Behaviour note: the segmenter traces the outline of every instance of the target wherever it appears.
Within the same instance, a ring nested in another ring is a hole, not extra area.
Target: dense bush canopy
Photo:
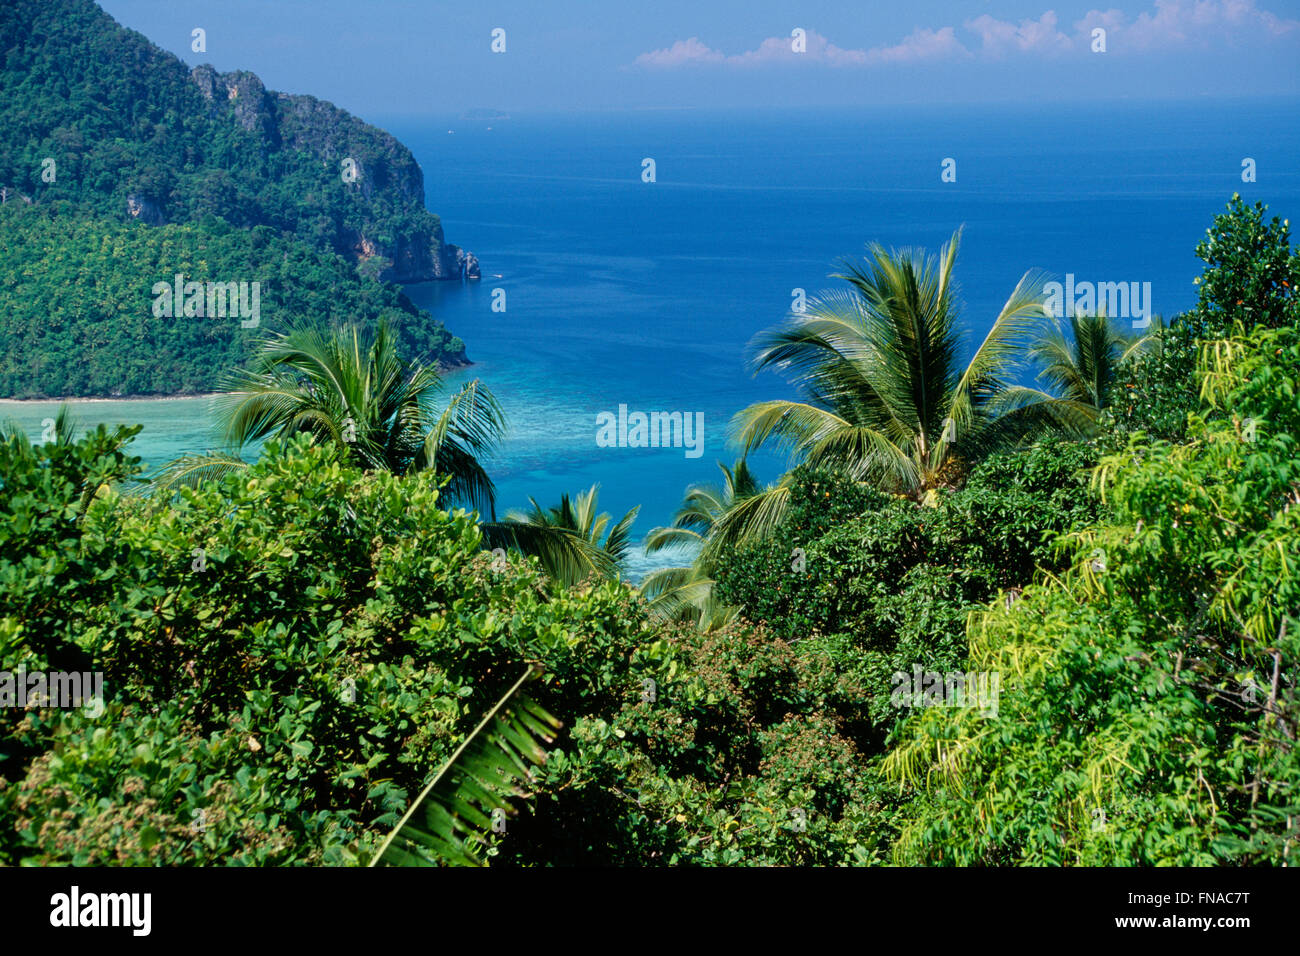
[[[1208,256],[1199,309],[1170,321],[1160,348],[1124,359],[1114,383],[1124,387],[1090,440],[1043,440],[982,456],[927,501],[879,490],[836,468],[799,466],[781,479],[788,503],[772,534],[715,550],[701,579],[729,613],[667,619],[627,584],[601,576],[557,581],[535,556],[485,551],[488,526],[445,506],[436,469],[392,473],[309,434],[269,441],[259,462],[168,497],[131,494],[140,466],[128,451],[133,428],[74,437],[64,422],[54,440],[34,448],[21,433],[0,440],[0,659],[6,669],[102,671],[105,708],[0,707],[0,863],[366,864],[414,798],[530,671],[530,699],[562,722],[501,832],[483,829],[485,856],[497,864],[803,864],[1122,865],[1280,864],[1293,858],[1300,812],[1300,758],[1294,750],[1300,625],[1300,346],[1291,280],[1234,285],[1221,272],[1250,273],[1249,263]],[[919,671],[997,676],[994,704],[895,697],[897,676]],[[1214,223],[1214,235],[1253,234],[1260,212],[1235,203]],[[1265,263],[1293,262],[1284,231],[1272,228],[1254,248]]]

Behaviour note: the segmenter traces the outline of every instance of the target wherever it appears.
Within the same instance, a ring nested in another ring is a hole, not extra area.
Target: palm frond
[[[888,250],[874,242],[861,262],[845,260],[836,275],[850,287],[809,300],[811,308],[753,339],[755,369],[774,367],[785,372],[802,400],[755,403],[733,416],[731,432],[746,453],[771,442],[808,464],[839,471],[853,478],[919,499],[962,472],[948,463],[984,454],[1028,419],[1055,420],[994,399],[1009,389],[1026,341],[1043,320],[1042,273],[1026,271],[964,369],[958,363],[960,331],[953,274],[962,231],[958,229],[936,258],[914,249]],[[1000,411],[1014,412],[1013,420],[997,425]]]
[[[694,567],[672,567],[658,569],[646,575],[638,589],[649,605],[650,614],[657,619],[667,621],[698,622],[712,604],[714,582]]]
[[[669,527],[655,527],[648,532],[644,542],[644,550],[648,555],[666,549],[680,547],[692,547],[697,548],[702,545],[705,536],[699,532],[689,528]]]
[[[74,443],[78,424],[68,403],[63,403],[59,407],[53,420],[53,434],[49,443],[58,446],[67,446]],[[27,433],[26,428],[15,419],[9,418],[0,429],[0,438],[17,443],[29,451],[34,447]],[[119,436],[125,429],[119,425],[114,434]]]
[[[723,551],[734,548],[743,543],[764,539],[772,534],[780,524],[789,507],[791,488],[786,476],[781,482],[739,502],[721,518],[708,538],[698,560],[700,567],[707,569],[711,567]]]
[[[545,745],[551,743],[562,723],[519,691],[538,674],[531,666],[493,707],[425,787],[376,852],[369,865],[431,866],[441,864],[483,866],[482,849],[494,815],[514,812],[510,800],[529,797],[532,768],[542,765],[547,757]]]
[[[880,433],[866,427],[853,427],[836,430],[806,448],[804,461],[811,466],[837,470],[858,481],[866,481],[891,492],[912,493],[923,485],[925,462],[919,462]]]
[[[632,548],[631,529],[639,512],[639,505],[629,510],[609,531],[603,544],[603,549],[613,557],[615,561],[620,563],[626,559]]]
[[[593,575],[604,578],[611,578],[617,575],[617,565],[610,555],[570,529],[520,520],[518,513],[512,513],[502,522],[485,522],[480,525],[484,547],[490,550],[501,548],[537,557],[542,569],[553,581],[564,587],[575,585]]]
[[[168,497],[182,487],[196,488],[210,482],[219,482],[230,474],[247,469],[250,465],[237,455],[219,452],[184,455],[172,460],[162,467],[142,491],[154,497]]]
[[[976,453],[983,454],[996,450],[1023,446],[1056,431],[1082,438],[1093,437],[1097,432],[1099,410],[1087,400],[1060,398],[1039,390],[1021,386],[1013,386],[1000,392],[989,405],[989,420],[971,446]]]
[[[1029,337],[1040,327],[1043,320],[1042,290],[1046,275],[1038,270],[1029,270],[1021,278],[1005,303],[953,389],[951,416],[959,432],[973,424],[977,413],[984,402],[1006,387],[1008,377],[1021,363]]]
[[[611,527],[611,515],[598,511],[599,483],[572,497],[567,493],[562,494],[560,504],[547,509],[530,497],[531,510],[510,509],[498,530],[492,530],[488,536],[511,541],[509,545],[524,553],[536,555],[549,575],[563,586],[576,584],[593,572],[603,577],[617,577],[620,565],[632,549],[631,528],[639,512],[639,506],[635,506]]]
[[[466,505],[495,520],[495,487],[479,460],[493,448],[506,428],[504,414],[489,390],[476,380],[457,390],[441,413],[434,406],[442,385],[437,370],[404,361],[396,352],[396,339],[386,321],[380,320],[367,339],[355,324],[328,332],[312,326],[299,326],[267,335],[250,364],[227,375],[215,404],[227,440],[234,449],[273,435],[283,437],[305,431],[344,449],[351,463],[368,470],[386,470],[399,475],[430,467],[449,478],[442,491],[450,505]]]
[[[431,465],[440,472],[451,475],[452,479],[448,486],[448,493],[455,501],[468,501],[495,521],[495,488],[486,472],[478,463],[478,459],[492,451],[507,428],[504,412],[495,397],[479,380],[475,379],[461,387],[452,397],[424,438],[422,453],[424,466]]]
[[[835,413],[809,404],[782,400],[754,403],[733,415],[730,428],[745,454],[769,442],[796,454],[805,452],[808,447],[842,429],[851,427],[850,423]]]

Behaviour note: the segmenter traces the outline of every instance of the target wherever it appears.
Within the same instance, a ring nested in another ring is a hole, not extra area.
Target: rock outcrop
[[[277,148],[281,145],[271,97],[257,75],[247,71],[235,71],[222,75],[209,65],[195,67],[191,74],[205,100],[215,102],[219,98],[229,103],[234,120],[243,130],[258,134],[270,147]]]
[[[460,278],[474,280],[481,279],[480,265],[476,256],[457,248],[457,264]]]
[[[166,225],[166,219],[157,201],[151,198],[134,194],[127,195],[126,204],[127,215],[153,226]]]

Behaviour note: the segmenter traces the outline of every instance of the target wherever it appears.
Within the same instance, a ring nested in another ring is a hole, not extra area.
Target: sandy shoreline
[[[50,404],[81,404],[147,401],[177,401],[216,397],[220,392],[176,395],[153,396],[145,395],[110,397],[75,397],[22,399],[0,398],[0,406],[20,406],[45,403]]]

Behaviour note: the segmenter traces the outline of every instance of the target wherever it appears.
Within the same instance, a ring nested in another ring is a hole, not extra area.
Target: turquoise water
[[[774,373],[753,378],[744,366],[746,344],[756,332],[783,319],[794,288],[827,289],[836,258],[860,255],[867,241],[938,248],[960,224],[966,227],[956,270],[970,336],[981,336],[1022,273],[1033,266],[1094,281],[1150,281],[1155,312],[1169,316],[1195,303],[1196,244],[1233,192],[1269,203],[1272,215],[1295,218],[1300,205],[1300,100],[1242,103],[1177,103],[857,112],[689,112],[538,116],[480,122],[370,117],[410,146],[425,171],[427,205],[441,215],[448,239],[478,254],[485,278],[478,283],[434,283],[407,287],[408,295],[465,340],[474,367],[450,375],[450,384],[481,377],[503,401],[513,430],[488,468],[498,486],[498,512],[602,483],[601,506],[617,516],[639,503],[638,534],[670,520],[687,484],[718,479],[717,461],[734,461],[725,426],[733,413],[752,401],[793,396]],[[136,451],[152,463],[209,446],[206,399],[90,403],[77,407],[81,419],[144,423]],[[596,444],[596,416],[625,404],[630,410],[704,413],[704,454],[690,459],[682,448],[602,448]],[[7,407],[35,437],[52,404]],[[785,462],[770,454],[750,458],[764,481],[776,478]],[[1259,182],[1240,182],[1241,159],[1256,159]],[[940,182],[941,160],[957,160],[957,183]],[[642,159],[655,159],[657,182],[642,182]],[[493,312],[494,289],[505,290],[506,312]],[[664,561],[636,559],[632,575]]]
[[[138,424],[144,427],[130,447],[131,453],[142,457],[149,468],[155,467],[183,454],[205,451],[219,446],[212,434],[211,400],[205,396],[173,399],[75,400],[71,402],[74,418],[84,429],[99,424]],[[52,423],[62,401],[17,401],[0,400],[0,420],[18,423],[33,441],[40,441],[46,424]]]

